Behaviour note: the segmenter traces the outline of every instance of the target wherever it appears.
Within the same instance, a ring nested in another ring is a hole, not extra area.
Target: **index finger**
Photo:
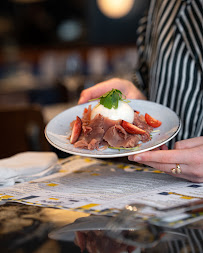
[[[191,155],[189,152],[189,150],[160,150],[156,151],[149,151],[141,153],[136,155],[132,155],[128,157],[129,160],[139,162],[150,162],[169,163],[188,163],[188,162],[191,158],[190,159]]]

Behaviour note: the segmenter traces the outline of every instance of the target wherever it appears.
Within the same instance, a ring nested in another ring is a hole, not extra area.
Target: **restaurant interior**
[[[118,5],[115,1],[77,0],[63,0],[59,1],[53,0],[2,0],[1,4],[0,17],[0,98],[1,130],[4,134],[0,146],[0,158],[4,158],[19,152],[27,150],[41,150],[54,149],[45,141],[41,144],[44,138],[42,128],[58,113],[72,106],[76,105],[81,91],[97,83],[112,77],[131,78],[137,62],[136,39],[136,31],[139,20],[142,16],[147,6],[147,1],[121,1]],[[27,118],[26,124],[14,117],[18,113],[23,117],[22,113],[30,115],[30,119]],[[60,156],[64,156],[63,152],[55,151]],[[41,141],[35,142],[36,136]],[[42,116],[31,116],[38,113]],[[12,130],[15,124],[15,131]],[[13,143],[11,149],[10,143]]]
[[[113,173],[122,167],[129,175],[132,170],[142,171],[149,175],[150,169],[143,167],[127,167],[126,162],[131,166],[131,162],[124,157],[102,161],[102,164],[89,158],[72,158],[71,154],[62,151],[50,144],[45,137],[45,128],[50,121],[60,113],[77,105],[81,91],[110,78],[117,77],[132,80],[134,71],[138,63],[138,54],[136,44],[138,27],[140,18],[144,15],[150,1],[134,0],[1,0],[0,15],[0,127],[1,134],[0,149],[0,160],[25,152],[54,153],[65,168],[60,169],[61,173],[67,172],[67,168],[74,172],[72,183],[84,172],[85,164],[89,162],[98,165],[98,171],[91,171],[92,167],[87,167],[87,172],[96,178],[104,166]],[[32,196],[26,199],[19,181],[17,185],[18,190],[9,189],[7,194],[3,195],[0,177],[0,252],[31,253],[119,253],[133,253],[202,252],[201,238],[203,242],[202,232],[199,232],[200,243],[194,248],[192,241],[197,239],[189,239],[189,246],[184,240],[188,234],[170,229],[164,229],[144,222],[145,217],[135,225],[139,228],[135,230],[125,229],[133,221],[128,219],[128,224],[123,223],[122,216],[114,224],[109,222],[111,216],[101,215],[96,216],[87,211],[87,206],[83,202],[83,208],[76,210],[59,205],[52,205],[58,199],[53,195],[48,203],[36,201],[34,205],[31,198],[36,198],[39,193],[35,193],[34,182],[30,181],[30,189],[25,188]],[[114,181],[112,186],[108,186],[106,195],[111,195],[111,191],[121,191],[116,188],[118,183]],[[132,218],[130,211],[136,211],[133,205],[124,210],[124,216]],[[74,236],[70,234],[67,225],[72,224],[76,227]],[[124,234],[117,233],[115,224],[124,226]],[[108,224],[115,234],[108,233],[102,234]],[[194,223],[192,229],[202,228],[202,223]],[[76,162],[82,171],[77,173],[74,170]],[[58,185],[55,181],[51,184],[43,182],[53,188]],[[81,195],[74,189],[75,198]],[[93,223],[96,229],[87,230]],[[16,193],[23,194],[20,198],[15,197]],[[70,185],[66,184],[65,192],[69,190]],[[160,199],[168,194],[161,192]],[[163,177],[157,171],[155,177]],[[118,169],[114,163],[121,162]],[[138,206],[142,210],[147,206]],[[115,200],[113,194],[110,202]],[[116,240],[121,236],[123,240]],[[146,186],[150,186],[148,180]],[[150,212],[156,210],[152,208]]]

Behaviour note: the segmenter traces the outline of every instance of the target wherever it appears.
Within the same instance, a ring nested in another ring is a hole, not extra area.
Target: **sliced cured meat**
[[[133,125],[127,122],[123,125],[123,120],[112,120],[99,114],[95,116],[92,120],[90,119],[91,113],[91,105],[84,110],[82,119],[81,120],[82,122],[81,133],[78,139],[74,144],[75,148],[80,148],[92,150],[96,149],[100,149],[104,144],[105,148],[109,146],[114,147],[132,148],[137,146],[139,142],[146,142],[152,139],[150,134],[153,129],[153,127],[147,124],[146,119],[145,121],[145,116],[141,115],[136,112],[134,114],[134,118]],[[133,132],[128,131],[128,128],[137,130]],[[73,127],[75,122],[74,120],[70,125]]]
[[[140,115],[136,113],[134,113],[134,119],[133,124],[138,127],[144,130],[149,132],[150,130],[150,133],[153,129],[153,127],[149,126],[145,120],[145,119],[144,115]]]

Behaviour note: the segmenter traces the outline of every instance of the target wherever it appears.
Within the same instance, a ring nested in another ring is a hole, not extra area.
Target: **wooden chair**
[[[28,106],[8,107],[0,107],[0,132],[1,136],[0,141],[0,158],[5,158],[20,152],[29,151],[50,151],[51,148],[45,137],[44,132],[45,124],[42,112],[41,107],[37,105],[26,105]]]

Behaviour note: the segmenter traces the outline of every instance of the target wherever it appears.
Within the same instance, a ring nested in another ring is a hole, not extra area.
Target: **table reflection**
[[[82,232],[79,231],[75,232],[75,244],[79,246],[81,250],[83,253],[86,249],[89,253],[94,253],[96,252],[101,253],[105,252],[118,253],[125,252],[132,253],[139,252],[136,247],[119,242],[110,238],[104,234],[104,231],[88,231]]]
[[[157,238],[151,237],[142,231],[144,233],[140,233],[140,235],[132,235],[132,232],[128,231],[122,231],[128,236],[137,237],[136,240],[141,240],[142,243],[146,242],[146,246],[149,245],[149,241],[151,241],[151,247],[137,247],[123,243],[118,240],[110,238],[102,231],[79,231],[75,232],[75,244],[79,246],[82,252],[95,253],[95,252],[100,253],[104,253],[108,252],[115,253],[124,253],[124,252],[128,253],[149,252],[163,253],[175,252],[179,253],[184,252],[192,252],[199,253],[203,252],[202,244],[203,240],[202,236],[203,230],[198,230],[189,228],[185,228],[180,230],[177,234],[172,232],[170,236],[163,240],[157,240]]]
[[[203,240],[203,222],[195,223],[189,226],[177,229],[173,229],[163,228],[144,222],[134,229],[127,229],[121,228],[116,231],[105,230],[108,226],[111,217],[103,216],[88,216],[90,217],[80,218],[73,223],[51,233],[50,238],[63,241],[69,241],[74,240],[75,245],[79,247],[82,253],[105,253],[109,252],[114,253],[131,253],[152,252],[163,253],[175,252],[179,253],[186,252],[192,252],[199,253],[203,252],[203,248],[202,244]]]
[[[165,229],[144,223],[135,230],[131,230],[121,229],[120,231],[125,239],[120,241],[119,237],[114,237],[110,230],[105,230],[111,217],[98,215],[89,215],[84,213],[34,206],[25,205],[17,203],[6,203],[2,201],[0,207],[0,252],[31,253],[45,253],[47,252],[56,253],[144,253],[203,253],[203,220],[178,229],[172,230]]]

